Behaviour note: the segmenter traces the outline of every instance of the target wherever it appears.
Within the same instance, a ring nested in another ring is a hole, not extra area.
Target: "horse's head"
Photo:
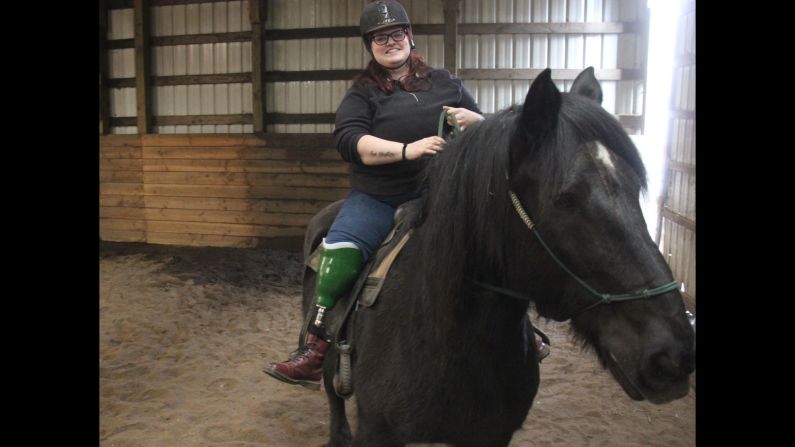
[[[639,193],[646,188],[645,171],[636,148],[616,120],[600,106],[602,91],[590,68],[578,76],[568,94],[559,92],[546,69],[533,83],[521,111],[516,113],[516,123],[509,150],[509,185],[533,221],[539,238],[533,237],[525,225],[521,230],[528,235],[515,238],[517,249],[533,253],[532,272],[519,280],[536,300],[537,311],[543,316],[561,321],[570,318],[575,333],[594,349],[603,365],[608,368],[632,399],[662,403],[685,396],[689,389],[689,375],[695,368],[694,331],[687,319],[684,304],[669,267],[648,233],[639,202]],[[594,305],[600,301],[598,294],[640,294],[631,300]],[[643,296],[642,292],[668,284],[667,288],[655,296]],[[513,231],[522,226],[514,218]]]

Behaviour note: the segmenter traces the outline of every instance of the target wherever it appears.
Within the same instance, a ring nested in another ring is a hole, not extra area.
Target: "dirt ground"
[[[100,445],[104,447],[154,446],[259,446],[298,447],[323,445],[328,435],[326,394],[280,383],[260,371],[268,362],[283,360],[294,349],[302,317],[300,313],[302,254],[277,250],[203,248],[111,243],[102,243],[99,252],[100,370]],[[540,321],[535,323],[550,336],[553,352],[541,365],[541,387],[523,428],[514,434],[512,446],[695,446],[695,388],[683,399],[661,406],[630,400],[591,352],[584,352],[571,340],[568,324]],[[355,432],[355,398],[348,400],[348,414]]]

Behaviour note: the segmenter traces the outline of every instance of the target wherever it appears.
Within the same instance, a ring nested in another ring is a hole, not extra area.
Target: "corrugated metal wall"
[[[637,34],[536,34],[532,35],[495,34],[491,35],[460,35],[459,40],[459,68],[556,68],[577,69],[592,66],[597,69],[640,69],[643,65],[645,50],[642,44],[642,37]],[[502,23],[629,22],[641,19],[641,2],[634,0],[496,0],[490,1],[462,0],[461,23]],[[523,102],[531,80],[466,80],[465,84],[475,97],[482,111],[492,113],[514,104]],[[604,94],[603,108],[614,114],[643,114],[643,81],[601,81]],[[558,87],[568,91],[572,81],[557,80]]]
[[[157,76],[167,76],[242,73],[251,72],[251,42],[223,42],[199,44],[153,46],[152,51],[152,75]],[[216,115],[252,113],[252,82],[214,84],[158,86],[152,87],[152,112],[157,116],[192,115]],[[151,6],[151,36],[170,36],[251,31],[247,0],[209,3],[157,6]],[[196,125],[154,126],[153,133],[249,133],[253,131],[252,124],[234,124],[230,125]],[[109,79],[135,78],[134,48],[109,50]],[[127,9],[113,9],[109,11],[108,39],[133,39],[133,8]],[[111,117],[134,117],[136,113],[135,87],[111,88]],[[112,133],[137,133],[136,127],[112,127]]]
[[[266,71],[327,70],[363,69],[371,59],[359,37],[340,38],[275,40],[266,42]],[[319,0],[274,0],[268,2],[266,29],[284,29],[359,26],[360,12],[368,0],[343,0],[339,1]],[[266,110],[276,113],[334,113],[350,84],[350,80],[326,81],[266,82]],[[442,1],[411,0],[402,2],[414,24],[443,23]],[[429,57],[428,62],[434,66],[443,67],[443,35],[417,36],[415,42],[419,51]],[[277,124],[266,126],[267,131],[281,133],[324,133],[333,131],[333,124]]]
[[[251,71],[251,42],[223,42],[216,43],[164,46],[153,46],[152,75],[159,76],[242,73]],[[252,103],[251,82],[243,83],[161,86],[152,87],[153,114],[159,116],[186,115],[218,115],[252,113]],[[152,36],[165,36],[250,31],[251,27],[248,10],[248,1],[223,2],[152,7]],[[153,133],[246,133],[254,131],[251,124],[235,124],[231,125],[206,125],[156,126]]]
[[[597,69],[642,69],[646,44],[640,33],[615,34],[458,34],[458,69],[560,68],[577,69],[593,66]],[[643,19],[644,2],[639,0],[461,0],[459,24],[504,23],[631,22]],[[268,40],[265,46],[266,71],[338,70],[363,68],[370,59],[358,37],[336,38]],[[152,111],[155,116],[250,114],[252,110],[251,82],[244,83],[152,86]],[[199,44],[154,46],[152,50],[152,75],[159,76],[241,73],[251,72],[251,42],[224,42]],[[244,31],[251,31],[247,0],[151,7],[151,36],[171,36]],[[266,30],[358,26],[359,15],[367,0],[272,0],[267,2]],[[266,109],[267,113],[334,113],[351,81],[325,81],[265,82]],[[488,80],[466,79],[465,84],[485,113],[492,113],[524,100],[531,80]],[[614,114],[642,115],[643,111],[643,80],[603,80],[604,108]],[[404,0],[404,4],[415,25],[444,23],[442,0]],[[153,126],[153,133],[247,133],[253,130],[250,124],[192,125]],[[109,49],[109,79],[135,78],[134,49]],[[135,87],[111,88],[110,97],[111,117],[134,117],[136,113]],[[108,39],[131,39],[133,35],[133,9],[110,9],[108,25]],[[432,66],[444,67],[444,35],[418,35],[414,41]],[[332,124],[273,124],[265,126],[268,132],[287,133],[326,133],[332,131]],[[136,127],[112,127],[112,133],[136,133]],[[558,88],[569,89],[571,81],[557,80]]]
[[[108,50],[108,60],[109,70],[108,75],[110,79],[135,78],[135,65],[134,48]],[[108,11],[108,31],[107,38],[111,40],[122,39],[132,39],[134,35],[134,25],[133,8],[127,9],[115,9]],[[136,92],[135,87],[126,87],[124,88],[111,88],[109,93],[110,109],[110,117],[136,117]],[[136,134],[138,129],[134,126],[128,126],[120,127],[111,127],[111,133],[120,134]]]
[[[675,278],[683,282],[683,287],[686,303],[691,307],[695,307],[696,289],[696,249],[696,180],[695,165],[696,161],[695,120],[696,69],[695,60],[695,1],[690,1],[685,4],[679,19],[676,50],[677,61],[673,79],[670,127],[669,132],[668,167],[665,184],[665,195],[662,201],[658,239],[661,250],[667,256]]]

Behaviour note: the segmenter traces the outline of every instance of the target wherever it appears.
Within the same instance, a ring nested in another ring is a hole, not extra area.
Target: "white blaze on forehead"
[[[615,166],[612,160],[611,152],[603,145],[598,141],[595,142],[596,150],[596,159],[602,162],[608,169],[612,174],[615,170]]]

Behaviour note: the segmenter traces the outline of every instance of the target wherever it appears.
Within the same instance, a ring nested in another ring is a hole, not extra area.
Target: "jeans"
[[[355,244],[362,252],[364,263],[377,250],[394,225],[394,214],[398,206],[407,201],[421,196],[419,192],[389,196],[374,196],[353,189],[346,199],[339,213],[336,217],[325,239],[326,243],[350,242]]]

